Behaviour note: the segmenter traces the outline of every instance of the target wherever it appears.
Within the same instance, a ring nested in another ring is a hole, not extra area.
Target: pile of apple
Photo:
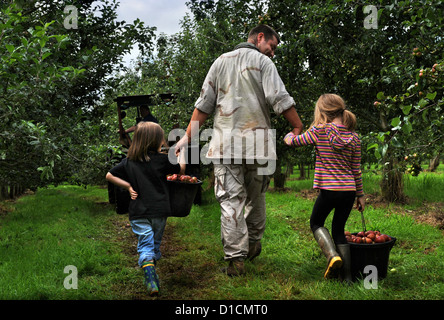
[[[345,231],[345,236],[348,242],[354,243],[367,244],[378,243],[382,243],[392,240],[390,239],[392,238],[385,234],[381,234],[380,231],[375,231],[369,230],[371,231],[361,231],[356,234],[352,234],[348,231]]]
[[[168,181],[176,181],[188,183],[194,184],[199,182],[197,178],[197,177],[192,176],[188,175],[174,174],[170,174],[166,177]]]

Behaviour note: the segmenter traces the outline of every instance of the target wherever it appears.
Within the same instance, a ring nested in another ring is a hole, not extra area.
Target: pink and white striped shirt
[[[313,126],[301,135],[287,134],[284,139],[285,143],[290,146],[316,145],[316,158],[313,188],[340,191],[356,191],[356,197],[364,196],[363,190],[361,168],[361,143],[358,135],[354,132],[348,131],[346,127],[339,124],[330,123],[322,125]]]

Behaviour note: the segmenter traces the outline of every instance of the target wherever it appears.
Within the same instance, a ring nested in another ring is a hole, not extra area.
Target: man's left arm
[[[287,120],[293,128],[292,133],[295,135],[299,135],[301,134],[303,129],[303,125],[301,120],[295,108],[293,106],[288,109],[281,114],[287,119]]]
[[[303,127],[302,122],[294,106],[294,100],[287,91],[283,82],[279,75],[275,65],[271,61],[267,61],[262,72],[262,80],[267,103],[272,106],[276,114],[284,116],[293,128],[292,132],[296,135],[301,134]]]

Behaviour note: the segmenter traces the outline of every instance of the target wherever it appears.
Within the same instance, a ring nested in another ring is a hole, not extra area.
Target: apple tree
[[[289,92],[295,98],[297,110],[305,126],[309,126],[312,120],[314,105],[320,95],[327,92],[337,93],[345,99],[347,106],[358,118],[358,132],[361,136],[363,149],[362,159],[367,165],[379,163],[383,170],[381,189],[384,197],[390,201],[403,200],[402,179],[406,166],[406,155],[408,160],[440,153],[442,144],[441,112],[442,100],[442,83],[440,70],[442,63],[442,20],[443,2],[435,0],[390,2],[381,0],[371,4],[351,0],[347,1],[332,0],[303,2],[286,0],[278,1],[202,1],[194,0],[187,3],[193,13],[183,18],[181,32],[171,37],[160,37],[158,45],[159,55],[153,60],[144,59],[135,79],[156,85],[149,87],[149,93],[177,92],[179,98],[174,110],[182,128],[187,124],[202,83],[211,64],[220,54],[232,49],[237,43],[245,40],[250,29],[260,23],[268,24],[278,31],[282,41],[276,53],[274,61]],[[281,137],[290,129],[287,122],[273,115],[272,124],[277,131],[278,156],[282,163],[313,163],[312,150],[293,150],[283,145]],[[167,124],[172,110],[157,111]],[[211,118],[206,125],[211,126]]]
[[[312,113],[314,104],[320,94],[327,92],[337,93],[345,99],[350,110],[356,114],[358,121],[358,130],[363,142],[363,161],[377,161],[382,165],[383,175],[381,190],[384,197],[390,201],[403,200],[402,179],[405,166],[401,161],[409,153],[417,155],[438,152],[442,143],[441,111],[442,101],[442,84],[439,64],[443,59],[442,20],[443,3],[439,1],[400,1],[396,3],[381,1],[372,6],[360,2],[330,0],[305,2],[281,1],[270,1],[268,9],[269,24],[281,26],[278,31],[282,33],[283,44],[278,55],[278,64],[286,83],[301,105],[298,109],[304,115],[305,109]],[[373,104],[380,97],[379,104]]]
[[[66,81],[70,81],[81,74],[82,70],[68,65],[56,65],[50,62],[50,56],[65,46],[68,39],[66,35],[49,33],[52,22],[35,24],[31,27],[28,20],[15,5],[1,6],[0,25],[0,50],[2,58],[0,64],[0,115],[1,119],[0,130],[0,185],[2,189],[2,196],[13,197],[29,187],[35,187],[41,185],[41,177],[52,177],[51,169],[57,158],[53,142],[48,134],[48,127],[41,119],[34,116],[36,111],[44,102],[45,97],[57,88],[53,84],[62,78]],[[50,113],[39,110],[48,118]]]
[[[433,157],[442,154],[444,137],[443,91],[444,85],[444,43],[442,39],[443,19],[442,15],[443,3],[435,1],[427,1],[426,6],[422,0],[398,3],[399,8],[393,13],[400,13],[405,15],[402,24],[402,29],[408,36],[405,42],[394,45],[394,50],[386,54],[390,62],[381,69],[381,80],[389,84],[377,93],[374,105],[375,111],[379,114],[382,125],[379,131],[371,131],[368,135],[374,138],[374,142],[368,145],[368,149],[373,151],[383,167],[381,190],[386,199],[393,201],[404,201],[403,186],[403,173],[417,176],[420,172],[422,162]],[[402,84],[397,87],[391,87],[390,82],[395,80]]]
[[[107,169],[106,158],[108,150],[114,147],[109,138],[113,129],[105,118],[110,106],[100,101],[106,89],[119,85],[114,74],[119,71],[123,55],[131,50],[134,44],[140,44],[140,49],[148,54],[153,48],[154,29],[146,26],[138,20],[131,23],[117,20],[117,1],[106,0],[98,1],[71,1],[76,10],[77,28],[66,27],[65,1],[34,1],[4,1],[0,3],[0,79],[0,116],[2,120],[0,124],[0,183],[5,191],[19,184],[21,188],[35,188],[52,183],[69,182],[83,184],[102,182]]]

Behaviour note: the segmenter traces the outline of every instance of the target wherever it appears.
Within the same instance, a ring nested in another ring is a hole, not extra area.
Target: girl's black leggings
[[[346,244],[347,242],[344,233],[345,225],[354,203],[356,192],[354,191],[334,191],[321,189],[318,197],[315,202],[310,220],[310,226],[313,233],[318,228],[324,226],[325,221],[330,212],[335,208],[332,224],[331,234],[335,244]]]

